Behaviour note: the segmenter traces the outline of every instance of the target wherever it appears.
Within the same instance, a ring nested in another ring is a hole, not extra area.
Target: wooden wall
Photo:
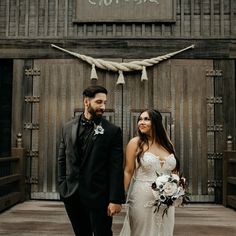
[[[236,134],[235,123],[235,86],[234,61],[193,60],[171,59],[147,70],[149,81],[140,82],[140,72],[125,73],[125,86],[116,85],[117,75],[110,72],[98,71],[99,80],[97,82],[91,81],[86,77],[90,72],[90,67],[87,63],[74,59],[42,59],[25,62],[25,67],[30,65],[41,72],[35,76],[25,76],[21,71],[23,60],[16,60],[14,65],[15,77],[14,89],[19,92],[14,94],[13,127],[14,133],[18,128],[23,130],[24,145],[30,154],[27,159],[27,168],[31,190],[31,197],[35,199],[58,199],[56,180],[56,160],[61,128],[64,123],[74,115],[75,110],[83,110],[81,94],[84,88],[90,84],[95,83],[101,84],[107,87],[109,91],[109,97],[107,105],[108,113],[111,117],[112,122],[122,127],[124,138],[124,146],[135,133],[137,116],[143,108],[156,108],[162,112],[166,127],[174,143],[181,162],[181,170],[188,179],[193,201],[220,201],[221,195],[222,167],[222,154],[226,136],[230,131],[234,138]],[[39,96],[39,102],[23,104],[24,96]],[[218,77],[207,73],[215,67],[223,71],[222,76]],[[22,129],[25,123],[37,124],[35,129]],[[222,103],[212,103],[214,96],[222,97]],[[212,129],[216,125],[222,125],[222,129]],[[19,123],[18,113],[22,113],[22,119]],[[123,61],[118,57],[116,61]],[[20,91],[20,84],[24,84]]]
[[[144,108],[149,107],[161,109],[164,116],[166,125],[180,157],[183,170],[189,180],[192,193],[196,201],[212,201],[215,195],[220,199],[222,172],[222,153],[226,136],[230,133],[236,139],[235,119],[236,115],[235,94],[236,22],[236,0],[176,0],[176,22],[160,22],[144,23],[140,22],[88,23],[75,23],[76,8],[77,0],[0,0],[0,58],[13,59],[13,72],[12,137],[16,137],[19,130],[23,132],[24,145],[28,149],[27,166],[27,175],[33,198],[57,199],[56,174],[55,165],[59,135],[62,124],[73,115],[75,108],[83,108],[80,96],[82,89],[93,82],[89,81],[90,73],[90,66],[83,62],[50,47],[51,42],[72,51],[98,58],[121,61],[154,57],[176,51],[195,43],[195,48],[178,55],[169,60],[147,69],[149,80],[144,83],[140,82],[140,72],[125,73],[126,82],[125,86],[116,86],[117,75],[110,72],[98,71],[98,83],[107,87],[111,94],[107,108],[113,111],[109,114],[114,122],[123,128],[125,145],[135,132],[136,117],[139,111]],[[39,75],[33,76],[25,76],[25,68],[33,68],[40,71]],[[208,68],[224,71],[221,76],[207,75]],[[24,101],[26,96],[39,96],[39,102],[32,103]],[[27,125],[37,124],[33,129],[27,129]],[[222,97],[222,102],[215,101],[215,97]],[[12,145],[16,141],[12,138]]]
[[[217,37],[224,38],[232,37],[236,35],[236,21],[235,17],[236,11],[236,2],[232,0],[176,0],[176,22],[174,23],[119,23],[82,23],[80,24],[74,23],[76,12],[76,0],[0,0],[0,37],[20,38],[22,37],[39,38],[84,37],[100,37],[104,38],[117,37],[147,38],[151,37],[158,38],[174,38],[178,37],[197,38],[213,38]]]

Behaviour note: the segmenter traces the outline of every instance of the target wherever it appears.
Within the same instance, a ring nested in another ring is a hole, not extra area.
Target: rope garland
[[[106,61],[101,59],[97,59],[67,50],[58,46],[51,44],[52,47],[76,57],[88,63],[92,66],[90,79],[98,79],[96,71],[96,67],[105,70],[117,72],[119,73],[117,84],[125,84],[124,75],[123,77],[123,72],[128,72],[138,70],[142,70],[141,81],[143,81],[148,80],[147,76],[146,67],[149,67],[157,64],[161,61],[168,59],[173,56],[177,54],[192,48],[194,48],[194,44],[181,50],[177,51],[164,55],[153,58],[143,60],[139,61],[135,61],[118,63],[119,62]]]

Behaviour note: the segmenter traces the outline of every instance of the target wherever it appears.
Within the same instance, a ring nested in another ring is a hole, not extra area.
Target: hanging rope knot
[[[92,66],[90,78],[92,80],[97,80],[98,78],[96,71],[95,64],[92,64]]]
[[[142,83],[143,81],[147,81],[148,79],[147,75],[146,68],[144,65],[142,71],[141,79]]]
[[[120,85],[125,84],[124,75],[123,76],[123,71],[119,70],[119,75],[117,81],[116,85],[117,83],[117,85],[122,84]]]

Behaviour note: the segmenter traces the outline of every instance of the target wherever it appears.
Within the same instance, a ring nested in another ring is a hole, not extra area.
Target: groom
[[[101,86],[90,86],[83,91],[83,96],[84,110],[83,114],[66,123],[62,130],[62,136],[59,148],[58,161],[58,174],[59,192],[70,220],[76,236],[112,236],[112,216],[121,211],[121,205],[124,201],[123,172],[123,150],[121,129],[108,121],[102,117],[105,107],[107,99],[107,90]]]

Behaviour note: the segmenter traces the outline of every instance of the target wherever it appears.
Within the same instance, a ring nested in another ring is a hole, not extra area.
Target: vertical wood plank
[[[49,4],[48,0],[44,0],[44,35],[47,36],[48,34],[48,29],[49,15]]]
[[[224,1],[222,0],[220,0],[220,35],[223,36],[224,36]]]
[[[190,26],[190,35],[193,36],[194,32],[194,0],[191,0],[190,5],[190,23],[191,21]]]
[[[16,15],[15,26],[15,36],[19,36],[19,16],[20,12],[19,14],[20,10],[20,2],[19,1],[21,0],[16,0],[16,7],[15,11]]]
[[[64,17],[64,36],[67,36],[68,34],[68,13],[69,15],[68,10],[68,0],[65,0],[65,4]]]
[[[39,2],[41,0],[36,0],[35,3],[36,4],[35,11],[35,36],[38,36],[39,32],[39,5],[40,7]]]
[[[55,20],[54,29],[54,36],[58,36],[58,17],[59,13],[58,15],[59,8],[59,4],[58,1],[60,0],[55,0],[55,17],[54,22]]]
[[[203,36],[204,36],[204,6],[203,1],[200,1],[200,35]]]
[[[97,33],[97,25],[96,24],[92,24],[92,30],[94,35],[98,34]]]
[[[210,35],[213,36],[215,31],[214,28],[214,19],[215,21],[214,16],[214,0],[210,0]]]
[[[87,24],[83,24],[83,30],[84,36],[87,36],[88,32],[87,27],[88,29]]]
[[[141,36],[145,36],[145,24],[142,24],[141,27]]]
[[[25,36],[28,36],[29,34],[29,0],[26,0],[25,15]]]
[[[235,12],[234,14],[235,8],[234,10],[235,5],[235,1],[234,0],[230,0],[230,35],[232,35],[234,31],[234,26],[235,28],[234,23],[235,16],[234,18],[234,16]]]
[[[6,3],[6,29],[5,27],[6,31],[6,37],[10,36],[9,35],[9,29],[10,25],[9,27],[10,23],[10,0],[7,0]]]
[[[103,24],[102,27],[102,33],[104,37],[106,34],[106,24]]]
[[[122,34],[123,38],[125,35],[126,25],[124,24],[122,24]]]
[[[161,24],[161,35],[164,36],[165,36],[165,24],[163,24],[165,23]]]
[[[134,38],[136,34],[135,30],[136,32],[136,25],[134,24],[132,24],[132,35]]]
[[[116,35],[116,31],[117,29],[116,24],[112,24],[112,36],[115,37]]]
[[[181,36],[184,36],[184,0],[180,0],[180,32]]]
[[[151,36],[153,36],[154,38],[155,34],[155,25],[154,22],[151,26]]]
[[[12,98],[12,146],[15,146],[15,139],[18,133],[23,133],[23,116],[24,96],[24,92],[22,86],[24,82],[24,60],[16,59],[13,63],[13,79]]]

